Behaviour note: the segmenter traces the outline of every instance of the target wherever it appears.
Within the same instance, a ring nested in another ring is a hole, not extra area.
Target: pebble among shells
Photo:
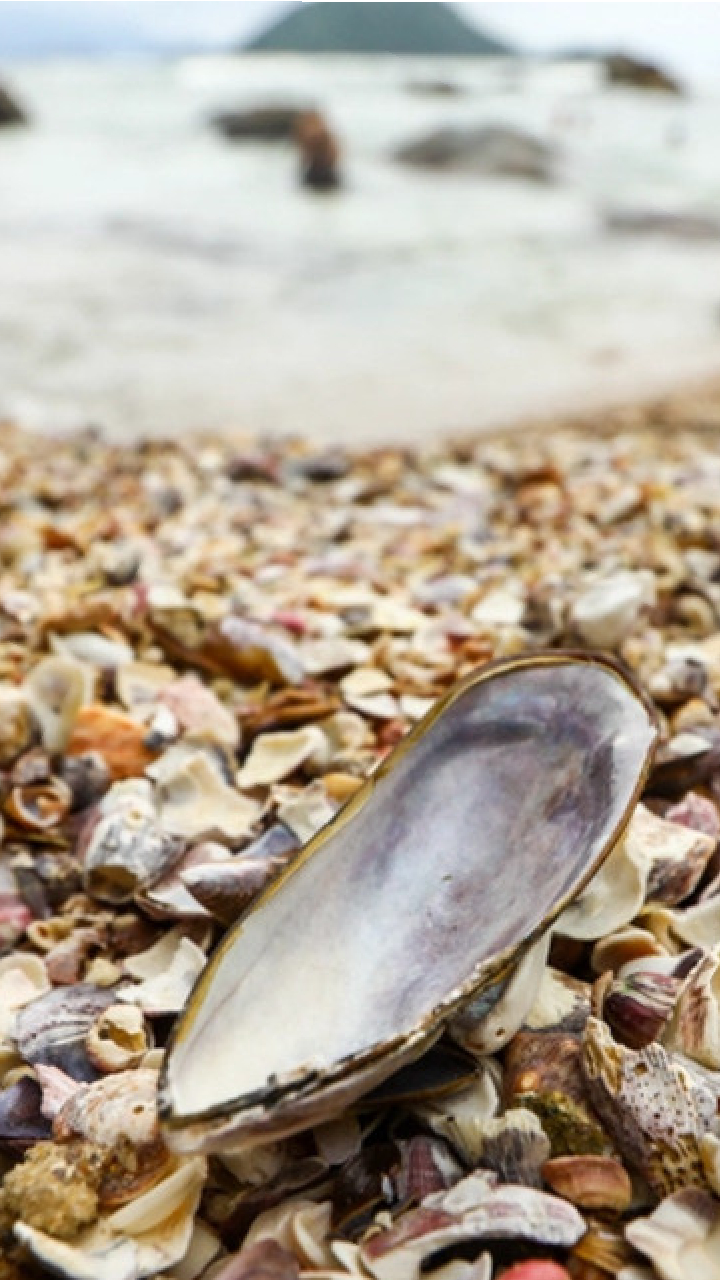
[[[679,399],[593,423],[428,448],[328,456],[304,441],[203,440],[120,449],[88,432],[41,451],[33,439],[3,428],[0,568],[0,1280],[32,1274],[112,1280],[164,1275],[179,1280],[419,1280],[562,1280],[603,1276],[717,1279],[720,1232],[720,582],[720,460],[709,425],[719,425],[716,400]],[[345,802],[440,695],[484,662],[542,647],[609,647],[655,701],[664,731],[655,769],[629,827],[604,868],[518,968],[494,1008],[469,1006],[435,1050],[350,1112],[293,1138],[209,1161],[170,1154],[157,1124],[156,1084],[172,1025],[223,932]]]

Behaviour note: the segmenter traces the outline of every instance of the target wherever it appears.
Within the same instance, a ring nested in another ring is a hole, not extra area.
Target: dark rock
[[[663,91],[681,95],[683,90],[679,82],[666,71],[652,63],[622,54],[611,54],[604,59],[605,74],[607,83],[654,91]]]
[[[637,209],[611,209],[604,213],[604,224],[606,229],[614,233],[629,235],[660,235],[685,240],[704,241],[720,239],[720,219],[711,215]]]
[[[556,155],[551,147],[531,135],[510,127],[486,125],[478,127],[443,127],[416,141],[405,145],[396,152],[396,158],[404,163],[432,169],[521,178],[542,182],[553,181]]]
[[[0,85],[0,127],[28,124],[27,116],[17,101],[10,93],[8,89]]]
[[[307,109],[297,105],[285,104],[270,104],[263,106],[220,113],[211,118],[211,123],[227,140],[236,141],[288,142],[293,140],[298,122]]]
[[[466,91],[461,86],[454,82],[441,79],[418,79],[407,82],[406,90],[413,95],[439,97],[456,97],[464,95]]]

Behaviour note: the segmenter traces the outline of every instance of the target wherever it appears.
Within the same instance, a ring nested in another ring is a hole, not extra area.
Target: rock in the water
[[[666,71],[654,64],[623,54],[611,54],[604,59],[606,83],[656,91],[662,91],[678,94],[683,92],[680,83]]]
[[[618,209],[608,209],[604,215],[604,224],[606,229],[614,233],[629,235],[660,235],[685,240],[703,241],[720,239],[720,219],[711,215],[647,209]]]
[[[300,157],[301,181],[303,185],[314,190],[325,191],[336,189],[340,184],[339,170],[340,150],[336,138],[320,113],[313,111],[301,113],[298,119],[295,130],[295,137]]]
[[[552,181],[554,176],[555,153],[551,147],[529,134],[511,127],[486,125],[478,127],[442,127],[423,137],[400,148],[396,153],[396,158],[405,163],[433,169],[522,178],[542,182]]]
[[[218,113],[210,120],[214,128],[230,141],[246,141],[283,142],[292,141],[299,119],[306,113],[306,109],[296,104],[269,104],[267,105]]]
[[[27,116],[17,101],[7,88],[0,84],[0,127],[27,124]]]
[[[441,79],[415,79],[408,82],[406,86],[407,92],[417,96],[451,97],[461,96],[466,92],[457,82]]]

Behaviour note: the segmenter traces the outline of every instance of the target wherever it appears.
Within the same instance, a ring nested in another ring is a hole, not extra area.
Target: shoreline
[[[106,429],[101,425],[81,426],[57,430],[6,417],[0,417],[0,430],[65,442],[91,431],[109,446],[141,447],[145,443],[186,443],[207,440],[223,443],[259,441],[281,447],[284,441],[336,447],[356,457],[380,447],[417,448],[419,454],[445,444],[508,438],[568,430],[606,435],[640,426],[654,425],[658,429],[672,425],[691,425],[697,430],[720,431],[720,357],[710,368],[702,361],[702,371],[637,382],[633,391],[621,389],[574,396],[559,396],[534,413],[495,414],[475,426],[424,430],[410,439],[403,429],[395,435],[369,433],[352,445],[336,438],[336,434],[294,431],[281,427],[274,431],[230,425],[223,429],[198,427],[173,435],[169,430],[134,434]],[[687,422],[688,415],[695,415],[691,424]]]

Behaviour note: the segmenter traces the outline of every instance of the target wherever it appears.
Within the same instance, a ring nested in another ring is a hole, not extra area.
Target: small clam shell
[[[327,675],[362,665],[370,655],[370,647],[363,641],[341,636],[307,640],[299,646],[299,651],[306,673],[311,676]]]
[[[57,1113],[53,1125],[56,1139],[66,1140],[72,1137],[81,1137],[99,1146],[113,1147],[123,1140],[138,1148],[156,1143],[159,1136],[156,1106],[157,1072],[145,1069],[136,1069],[105,1077],[74,1092]]]
[[[280,802],[277,809],[277,818],[301,844],[309,841],[331,822],[337,812],[338,806],[331,802],[321,782],[315,782],[300,792],[293,792]]]
[[[305,675],[298,647],[278,631],[273,631],[260,624],[229,616],[219,624],[210,646],[214,660],[218,662],[221,669],[244,678],[254,680],[266,680],[279,685],[291,685],[300,683]]]
[[[182,874],[183,883],[193,896],[200,903],[222,924],[227,927],[234,923],[243,911],[285,865],[285,860],[242,858],[191,867]]]
[[[604,997],[602,1008],[603,1016],[618,1041],[633,1049],[640,1049],[660,1038],[673,1013],[682,983],[680,979],[670,974],[636,969],[611,984]]]
[[[171,748],[162,759],[159,769],[150,771],[158,780],[158,800],[163,831],[187,841],[219,836],[233,840],[247,838],[262,810],[258,803],[242,795],[223,778],[220,771],[205,751],[198,749],[188,751]]]
[[[193,675],[186,675],[160,688],[159,702],[172,712],[181,729],[195,736],[233,748],[237,747],[239,739],[239,730],[236,717],[220,701],[210,688]]]
[[[42,831],[50,829],[60,824],[69,812],[72,804],[72,793],[66,782],[59,778],[53,778],[48,781],[30,785],[13,787],[4,805],[5,814],[12,822],[29,831]]]
[[[71,988],[54,988],[18,1011],[14,1031],[14,1037],[20,1053],[26,1062],[56,1066],[76,1080],[92,1080],[97,1073],[87,1056],[85,1042],[87,1034],[101,1012],[116,1000],[112,992],[87,984],[78,984]]]
[[[143,1014],[138,1007],[126,1004],[111,1006],[103,1012],[88,1033],[85,1044],[89,1059],[100,1071],[108,1073],[122,1071],[139,1065],[149,1047],[148,1039]]]
[[[576,629],[587,644],[602,649],[611,649],[616,647],[634,626],[646,606],[653,603],[654,585],[651,573],[618,572],[614,575],[600,579],[590,585],[574,602],[571,612],[571,619]]]
[[[626,965],[652,957],[662,956],[666,954],[662,946],[650,931],[634,926],[627,926],[598,940],[593,947],[591,958],[592,969],[597,975],[609,971],[616,972]]]
[[[136,1004],[149,1015],[160,1015],[177,1013],[184,1008],[189,994],[206,963],[206,957],[200,948],[177,930],[173,930],[163,936],[153,948],[139,956],[132,957],[125,961],[126,972],[144,979],[137,985],[128,986],[118,993],[118,999],[131,1004]]]
[[[31,953],[16,952],[0,959],[0,1011],[11,1011],[20,1009],[37,999],[51,988],[45,963],[41,958]]]
[[[255,739],[250,753],[238,775],[238,784],[244,788],[251,789],[257,786],[267,786],[291,776],[301,767],[311,762],[321,765],[329,760],[329,743],[323,731],[315,725],[308,725],[301,729],[287,732],[261,734]]]
[[[80,709],[91,698],[94,681],[94,675],[90,669],[72,658],[61,656],[53,656],[41,660],[30,673],[25,682],[25,688],[35,716],[39,724],[43,745],[52,754],[65,751],[75,726]]]
[[[168,1175],[149,1190],[105,1218],[105,1224],[110,1230],[134,1236],[143,1235],[181,1210],[186,1201],[200,1191],[207,1176],[207,1162],[200,1157],[183,1162]]]
[[[87,841],[85,852],[84,879],[88,892],[102,900],[115,904],[130,901],[137,890],[159,878],[168,867],[180,857],[182,844],[176,835],[162,826],[158,815],[151,783],[145,779],[134,779],[115,784],[101,802]]]
[[[623,838],[594,880],[557,922],[557,932],[576,939],[594,940],[623,929],[636,917],[648,895],[664,896],[664,900],[675,903],[691,891],[697,883],[714,848],[714,842],[711,838],[660,818],[643,805],[638,805]]]
[[[622,1213],[629,1207],[632,1196],[632,1185],[629,1176],[621,1163],[613,1157],[582,1155],[555,1158],[547,1161],[542,1168],[542,1176],[554,1193],[570,1201],[582,1209]]]
[[[720,1251],[720,1204],[706,1192],[693,1186],[678,1190],[664,1200],[649,1217],[637,1219],[626,1227],[626,1236],[631,1245],[649,1259],[662,1280],[717,1280]]]
[[[133,651],[129,645],[120,639],[112,639],[98,632],[72,632],[61,636],[50,633],[48,638],[50,647],[53,652],[62,655],[67,655],[82,663],[95,667],[108,670],[126,665],[133,660]]]

